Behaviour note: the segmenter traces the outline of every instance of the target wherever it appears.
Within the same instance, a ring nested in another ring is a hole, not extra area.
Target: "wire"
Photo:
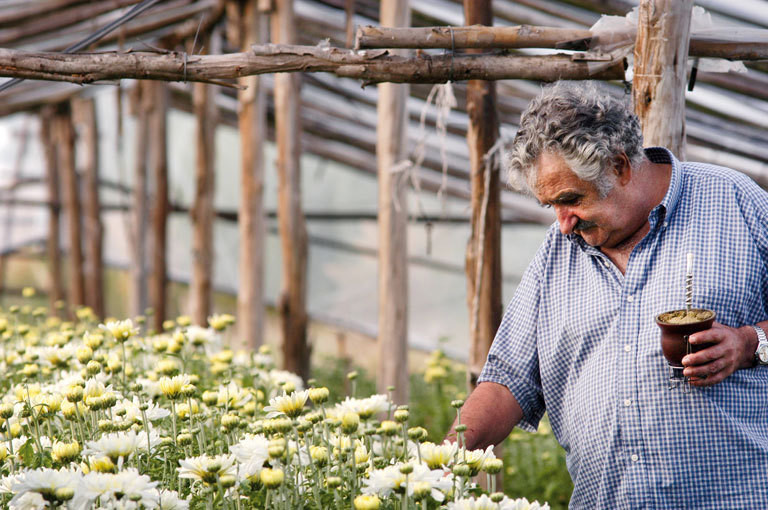
[[[101,39],[114,30],[119,27],[130,21],[162,0],[145,0],[139,4],[135,6],[125,14],[111,23],[79,42],[65,49],[62,53],[66,54],[73,53],[85,48]],[[0,93],[24,81],[24,79],[18,78],[14,78],[0,85]]]

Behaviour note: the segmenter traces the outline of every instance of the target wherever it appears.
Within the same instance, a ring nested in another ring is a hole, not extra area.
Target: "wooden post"
[[[300,113],[300,75],[293,73],[282,73],[274,75],[274,93],[278,182],[278,220],[283,260],[282,288],[279,304],[283,334],[283,360],[284,368],[297,374],[306,379],[309,375],[310,350],[307,339],[306,283],[307,277],[307,235],[301,200],[300,141],[301,132]],[[272,19],[272,38],[276,44],[294,44],[297,38],[293,7],[293,0],[276,0],[276,11]]]
[[[239,282],[237,298],[239,347],[253,350],[262,344],[265,317],[264,300],[264,245],[266,236],[263,209],[264,149],[263,141],[266,137],[266,106],[265,91],[257,75],[239,79],[239,84],[248,87],[238,92],[238,120],[241,154],[241,182],[238,224],[240,237],[239,254]],[[253,44],[267,42],[268,31],[267,16],[258,12],[255,0],[244,0],[242,17],[237,44],[245,51]]]
[[[104,318],[103,265],[103,229],[100,214],[99,181],[99,140],[95,101],[91,98],[77,98],[72,101],[72,109],[82,140],[81,146],[84,150],[82,174],[83,178],[83,226],[85,254],[85,260],[83,273],[85,284],[85,304],[90,307],[99,318]]]
[[[131,303],[130,312],[134,317],[143,314],[147,306],[147,272],[146,245],[146,228],[148,215],[147,196],[147,154],[149,142],[148,111],[146,105],[149,87],[145,81],[137,81],[131,90],[130,97],[131,109],[136,118],[135,142],[134,151],[135,159],[133,188],[132,229],[133,248],[131,272]]]
[[[168,88],[164,82],[147,82],[149,99],[148,125],[149,131],[149,166],[153,182],[153,186],[151,242],[151,276],[149,284],[150,304],[154,310],[154,329],[158,332],[162,331],[162,324],[166,317],[167,252],[167,219],[170,208],[168,193],[167,121]]]
[[[467,300],[470,317],[470,346],[468,375],[470,391],[473,387],[485,361],[502,316],[501,269],[501,238],[499,154],[487,154],[494,146],[499,136],[499,121],[497,111],[495,82],[470,80],[467,86],[467,108],[469,119],[467,136],[470,157],[471,221],[472,232],[466,250]],[[491,25],[493,18],[490,0],[464,0],[465,19],[468,25]]]
[[[191,211],[191,217],[193,228],[192,253],[192,272],[190,286],[191,316],[193,321],[200,325],[205,325],[212,309],[212,276],[213,256],[214,196],[215,130],[217,122],[216,90],[214,86],[196,82],[193,86],[193,106],[197,125],[196,138],[196,151],[195,195]],[[203,40],[203,46],[208,49],[219,37],[214,32]]]
[[[688,56],[691,17],[693,0],[643,0],[640,4],[638,15],[638,28],[634,56],[633,98],[635,110],[641,122],[645,146],[666,146],[681,160],[685,160],[685,103],[686,67]]]
[[[467,301],[470,318],[470,347],[468,369],[468,386],[470,391],[475,388],[477,379],[485,362],[503,313],[502,296],[500,175],[500,152],[491,153],[499,137],[499,122],[496,97],[496,83],[491,81],[469,80],[467,87],[467,109],[469,120],[467,135],[470,159],[471,217],[471,234],[466,251]],[[466,25],[493,25],[492,0],[463,0]],[[487,489],[487,477],[480,475],[478,482]],[[496,475],[498,486],[502,486],[502,473]],[[501,446],[497,445],[495,454],[502,458]],[[483,51],[469,49],[467,53]]]
[[[61,103],[54,124],[57,134],[58,155],[59,167],[63,188],[64,208],[66,212],[69,243],[69,260],[70,264],[69,279],[70,284],[68,289],[70,314],[73,307],[85,304],[82,245],[81,214],[78,177],[75,164],[75,152],[74,148],[75,136],[70,105],[66,103]]]
[[[64,299],[61,265],[61,257],[59,244],[60,238],[60,211],[61,207],[60,199],[58,171],[57,144],[55,139],[53,125],[55,117],[55,107],[48,105],[41,110],[40,117],[40,137],[44,152],[45,166],[45,177],[48,194],[48,233],[46,247],[49,272],[50,277],[48,293],[50,313],[57,313],[55,304]]]
[[[406,127],[407,117],[406,102],[409,95],[409,84],[382,83],[378,85],[377,113],[378,117],[376,147],[379,189],[378,194],[379,257],[378,306],[378,363],[377,384],[379,393],[387,393],[388,386],[394,386],[393,400],[398,404],[407,404],[409,392],[408,375],[408,339],[407,202],[407,175],[405,171],[395,171],[397,165],[405,159],[407,134]],[[382,26],[408,26],[410,22],[410,13],[407,0],[383,0],[380,5],[380,21]]]

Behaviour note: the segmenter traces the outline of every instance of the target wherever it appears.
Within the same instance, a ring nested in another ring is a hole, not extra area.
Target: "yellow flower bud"
[[[265,487],[269,489],[273,489],[279,487],[283,483],[284,479],[284,472],[280,469],[274,469],[266,468],[261,471],[260,478],[262,483]]]
[[[377,495],[373,494],[364,494],[356,497],[353,502],[355,510],[379,510],[381,502]]]

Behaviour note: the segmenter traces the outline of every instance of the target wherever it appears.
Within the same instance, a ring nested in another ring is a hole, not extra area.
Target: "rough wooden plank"
[[[684,95],[690,31],[690,24],[693,0],[643,0],[640,5],[637,37],[634,55],[633,97],[635,110],[641,122],[645,146],[666,146],[681,160],[685,160],[685,100]]]
[[[151,214],[151,272],[149,284],[149,301],[154,311],[154,329],[159,332],[163,330],[162,325],[167,313],[167,220],[170,209],[169,198],[167,141],[168,137],[167,128],[168,93],[166,83],[156,82],[149,85],[148,124],[150,136],[149,141],[149,171],[153,184]]]
[[[137,316],[143,314],[148,304],[148,290],[147,234],[148,209],[147,192],[148,188],[147,177],[147,155],[149,144],[148,110],[147,106],[149,91],[147,82],[137,82],[130,92],[131,113],[136,117],[134,156],[134,170],[131,221],[131,236],[132,244],[130,309],[132,315]]]
[[[241,77],[239,84],[247,88],[238,91],[238,122],[241,156],[241,182],[238,224],[240,238],[239,253],[239,278],[237,298],[239,345],[244,348],[254,350],[263,343],[265,324],[264,285],[264,247],[266,236],[263,208],[264,166],[264,142],[267,138],[265,89],[259,76]],[[255,0],[245,1],[239,37],[241,46],[246,48],[265,39],[268,32],[267,17],[257,11]]]
[[[93,310],[97,317],[103,318],[105,313],[104,304],[103,271],[103,230],[100,213],[100,201],[98,185],[100,161],[99,152],[99,135],[95,102],[93,98],[77,98],[72,101],[72,107],[74,118],[81,136],[81,146],[83,150],[82,180],[83,208],[84,260],[83,273],[85,285],[85,303]]]
[[[186,56],[178,53],[159,54],[142,52],[129,53],[63,54],[32,52],[18,50],[0,49],[0,76],[61,81],[84,84],[96,81],[126,78],[200,82],[238,78],[243,76],[269,73],[330,72],[342,77],[362,80],[367,84],[383,82],[408,83],[438,83],[471,79],[495,80],[504,79],[525,79],[543,81],[554,81],[560,79],[624,79],[624,60],[618,61],[598,73],[591,72],[587,62],[572,60],[571,56],[562,54],[542,56],[494,54],[482,55],[435,55],[423,54],[412,57],[402,57],[383,50],[359,52],[339,49],[280,44],[255,46],[249,53]]]
[[[471,209],[471,234],[466,251],[467,301],[470,318],[468,383],[472,390],[485,361],[496,331],[501,320],[502,304],[500,183],[501,153],[489,154],[499,138],[499,121],[497,109],[495,82],[472,80],[467,84],[467,109],[469,120],[467,135],[470,159]],[[491,0],[474,1],[464,0],[465,16],[468,24],[492,24]]]
[[[308,319],[306,307],[307,263],[308,242],[305,222],[302,210],[301,185],[300,146],[301,120],[300,111],[300,76],[295,74],[278,74],[274,78],[275,127],[276,131],[278,184],[278,222],[282,252],[282,285],[279,304],[283,337],[282,347],[284,368],[297,374],[306,379],[309,375],[310,349],[307,340],[307,325]],[[276,0],[276,13],[272,18],[272,38],[279,44],[292,44],[296,38],[296,30],[294,21],[293,0]]]
[[[379,222],[378,359],[377,384],[379,393],[387,393],[388,387],[393,386],[392,399],[399,404],[407,404],[409,395],[407,346],[408,340],[408,300],[407,227],[408,211],[407,202],[408,174],[403,168],[396,172],[396,167],[405,159],[407,152],[407,114],[406,103],[409,96],[409,85],[385,83],[378,85],[377,111],[378,117],[376,150],[379,188],[378,195]],[[407,0],[382,0],[380,17],[382,26],[406,26],[411,23]]]
[[[75,160],[75,135],[71,111],[69,104],[62,104],[57,113],[54,124],[56,132],[58,151],[58,164],[61,177],[64,209],[66,213],[69,255],[68,298],[71,313],[73,307],[85,304],[82,243],[81,212],[81,202],[79,196],[79,184]]]
[[[215,129],[217,122],[217,111],[215,98],[216,88],[203,83],[193,83],[193,100],[196,124],[196,141],[195,192],[191,214],[193,232],[192,243],[192,268],[190,286],[190,315],[196,324],[205,325],[212,310],[213,229],[213,208],[215,177]],[[215,32],[210,36],[204,38],[203,46],[208,47],[218,37]]]

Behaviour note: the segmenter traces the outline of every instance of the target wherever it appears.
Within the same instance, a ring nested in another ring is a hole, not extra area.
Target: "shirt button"
[[[636,454],[632,454],[630,458],[633,462],[637,462],[639,460],[639,456]]]
[[[625,399],[623,403],[625,404],[623,405],[627,407],[631,406],[632,402],[630,399]]]
[[[610,262],[608,260],[604,260],[603,262],[605,266],[606,267],[610,267]]]
[[[631,350],[631,345],[628,344],[624,346],[624,351],[626,352],[630,352]]]
[[[668,227],[668,222],[665,221],[663,224],[664,229],[665,228]]]
[[[630,295],[626,297],[628,302],[633,302],[634,300],[634,296]]]

